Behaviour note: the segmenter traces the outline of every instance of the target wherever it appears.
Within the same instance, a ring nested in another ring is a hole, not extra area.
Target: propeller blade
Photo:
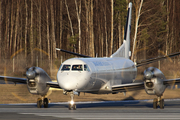
[[[144,71],[144,74],[145,80],[148,79],[154,78],[154,77],[158,78],[165,79],[164,75],[158,68],[152,67],[150,67]]]
[[[155,71],[155,67],[152,67],[151,72],[154,72]]]
[[[26,70],[27,72],[29,69],[29,67],[27,67]]]
[[[36,67],[32,66],[34,67],[32,67],[33,71],[35,71]]]

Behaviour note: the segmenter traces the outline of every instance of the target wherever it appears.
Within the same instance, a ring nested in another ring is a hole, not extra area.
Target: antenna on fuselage
[[[98,57],[98,53],[96,53],[96,59]]]

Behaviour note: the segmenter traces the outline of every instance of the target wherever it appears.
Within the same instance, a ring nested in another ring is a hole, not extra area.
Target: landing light
[[[74,103],[73,99],[72,101],[71,99],[70,104],[73,105]]]

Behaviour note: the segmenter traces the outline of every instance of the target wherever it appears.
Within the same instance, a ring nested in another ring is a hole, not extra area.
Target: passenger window
[[[72,65],[63,65],[62,69],[60,70],[63,71],[69,71],[70,70],[70,66]]]
[[[89,67],[86,65],[84,65],[84,71],[90,71]]]
[[[82,70],[82,65],[73,65],[72,68],[73,71],[82,71],[83,69]]]

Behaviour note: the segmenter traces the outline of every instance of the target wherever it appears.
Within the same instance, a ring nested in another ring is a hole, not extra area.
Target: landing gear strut
[[[160,97],[156,98],[154,98],[153,103],[153,108],[156,109],[157,109],[158,105],[160,108],[160,109],[164,109],[164,99],[163,99]]]
[[[74,109],[72,110],[76,110],[76,104],[74,102],[73,97],[74,99],[74,95],[73,90],[71,93],[70,91],[71,102],[70,100],[69,106],[69,110]]]
[[[49,102],[47,98],[43,97],[42,98],[38,98],[37,101],[37,107],[40,108],[41,108],[42,105],[44,105],[44,108],[48,108],[48,104]]]

